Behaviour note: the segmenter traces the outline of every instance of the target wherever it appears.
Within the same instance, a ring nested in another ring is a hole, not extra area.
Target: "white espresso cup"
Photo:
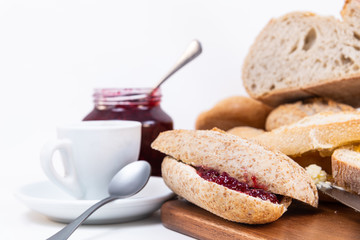
[[[57,139],[53,141],[46,143],[43,147],[40,155],[41,165],[44,172],[51,181],[78,199],[100,199],[108,196],[108,186],[111,179],[121,168],[130,163],[138,160],[140,148],[141,136],[141,123],[136,121],[114,120],[106,121],[86,121],[57,127]],[[54,154],[57,150],[60,154],[64,169],[64,175],[59,173],[59,169],[55,169],[54,164]]]

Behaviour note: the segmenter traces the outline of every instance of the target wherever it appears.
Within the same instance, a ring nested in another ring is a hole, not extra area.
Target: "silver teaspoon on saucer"
[[[88,209],[82,214],[72,222],[66,226],[61,230],[49,238],[47,240],[63,240],[68,239],[73,232],[93,213],[98,209],[104,205],[117,199],[126,198],[131,196],[139,192],[147,183],[149,179],[151,171],[151,167],[149,163],[145,161],[137,161],[129,164],[122,168],[112,179],[109,185],[108,191],[110,196],[98,202]]]

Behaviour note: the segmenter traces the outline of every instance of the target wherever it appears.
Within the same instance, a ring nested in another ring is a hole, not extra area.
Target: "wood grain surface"
[[[334,240],[349,239],[353,240],[360,239],[360,213],[338,203],[320,203],[319,209],[313,208],[299,202],[293,202],[286,213],[278,220],[272,223],[263,225],[250,225],[231,222],[223,219],[184,200],[173,200],[164,203],[161,209],[161,218],[164,226],[170,229],[195,238],[207,240],[218,239],[224,240],[229,239],[289,239],[293,240],[302,239],[317,239]]]

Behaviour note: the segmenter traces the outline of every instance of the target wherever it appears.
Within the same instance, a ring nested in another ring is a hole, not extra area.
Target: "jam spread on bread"
[[[208,168],[201,166],[196,167],[197,174],[204,179],[208,181],[216,183],[233,190],[244,193],[253,197],[256,197],[266,201],[267,200],[275,204],[279,203],[278,197],[274,194],[257,187],[259,187],[256,183],[256,179],[254,176],[251,178],[254,183],[254,187],[250,187],[246,182],[241,182],[234,178],[229,176],[229,174],[225,172],[221,173],[213,169]]]

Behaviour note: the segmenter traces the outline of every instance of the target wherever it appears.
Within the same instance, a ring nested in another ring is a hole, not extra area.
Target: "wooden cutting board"
[[[219,239],[223,240],[230,239],[289,239],[293,240],[302,239],[309,239],[342,240],[340,239],[353,240],[360,239],[360,213],[352,209],[337,203],[321,203],[318,209],[313,208],[299,202],[293,203],[282,217],[273,223],[262,225],[251,225],[235,223],[225,220],[184,200],[174,200],[164,203],[161,209],[161,218],[164,226],[170,229],[195,238],[208,240],[215,239]]]

